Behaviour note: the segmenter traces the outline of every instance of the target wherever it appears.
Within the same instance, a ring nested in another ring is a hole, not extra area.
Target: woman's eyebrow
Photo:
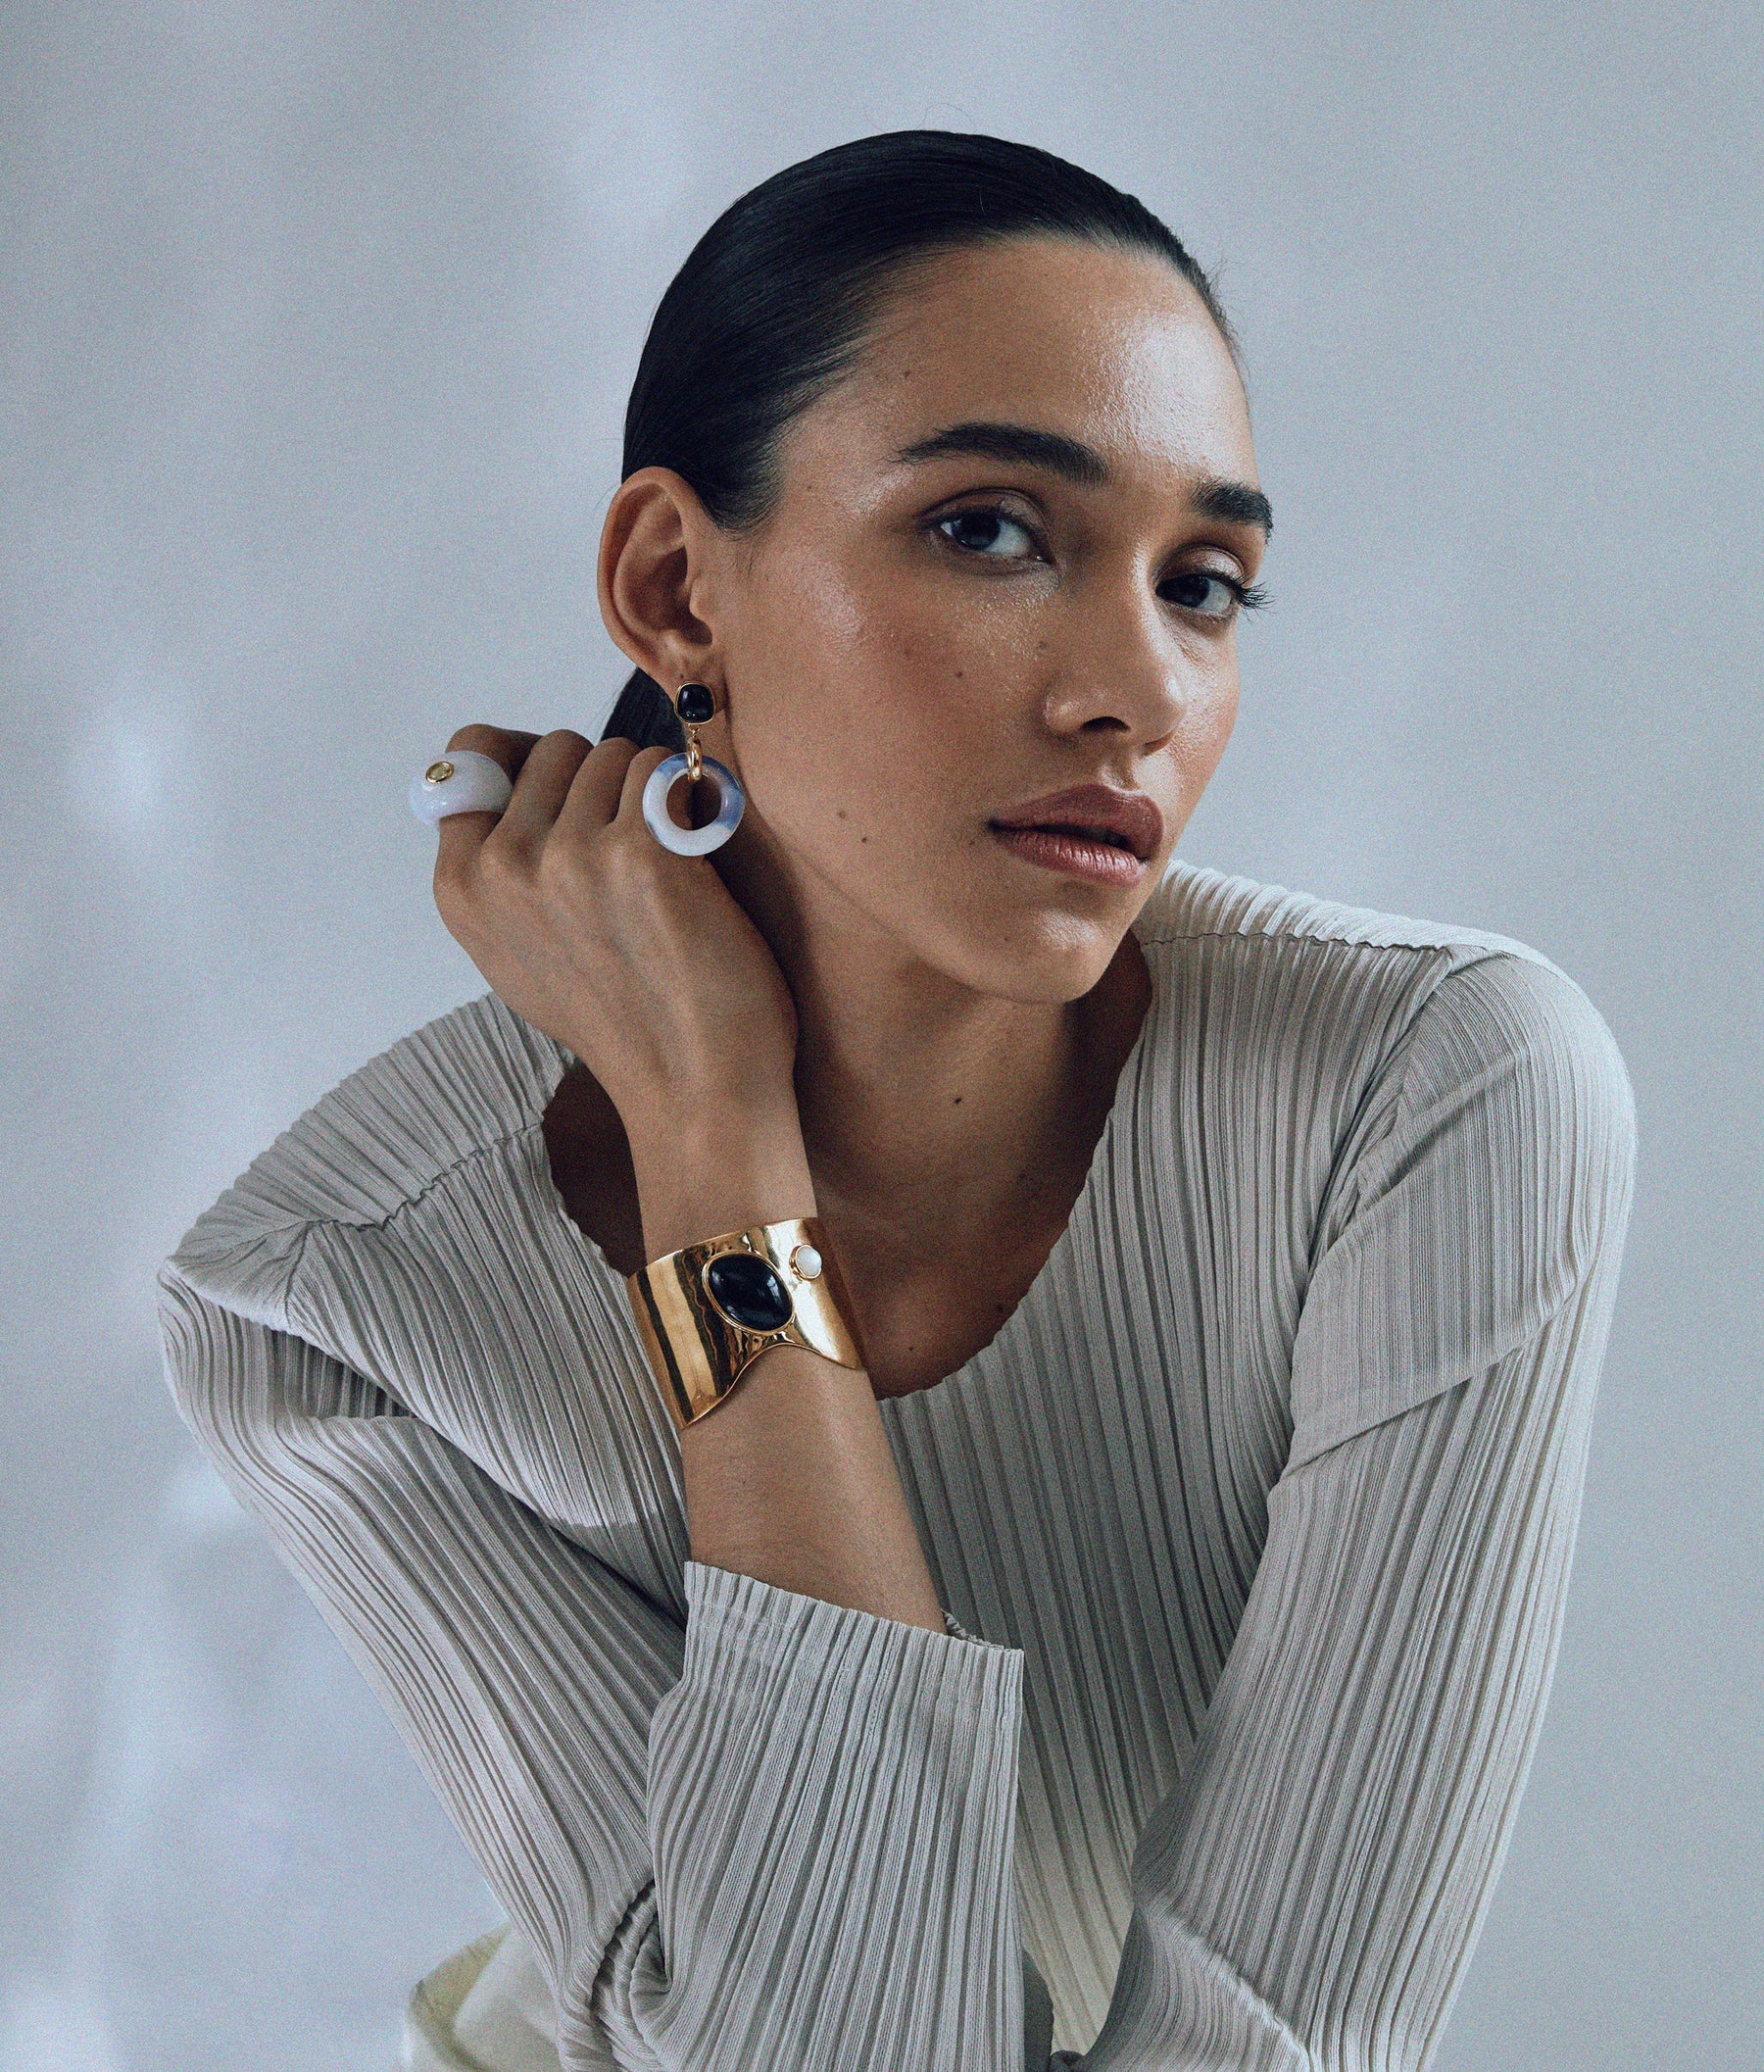
[[[1205,476],[1195,487],[1190,496],[1191,507],[1199,514],[1218,518],[1226,522],[1254,526],[1261,530],[1265,538],[1271,536],[1273,524],[1271,504],[1263,492],[1250,483]]]
[[[1110,478],[1104,458],[1088,445],[1067,436],[1012,422],[967,420],[944,428],[899,451],[896,462],[909,465],[952,454],[970,454],[1036,467],[1084,486],[1101,486]]]
[[[941,429],[898,451],[895,462],[906,466],[955,454],[969,454],[1041,469],[1082,486],[1104,486],[1111,477],[1107,463],[1094,448],[1069,436],[1008,421],[966,420]],[[1262,490],[1248,483],[1205,477],[1196,485],[1190,496],[1191,508],[1201,515],[1259,528],[1266,537],[1272,533],[1272,509]]]

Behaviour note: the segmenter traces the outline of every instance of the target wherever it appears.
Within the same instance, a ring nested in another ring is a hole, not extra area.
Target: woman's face
[[[879,947],[982,993],[1023,1000],[1073,1000],[1096,984],[1156,880],[1224,750],[1238,704],[1237,586],[1253,583],[1266,543],[1245,395],[1230,354],[1194,288],[1158,257],[1038,237],[939,257],[892,296],[854,372],[792,423],[780,446],[781,496],[770,518],[748,535],[715,534],[707,595],[725,695],[708,748],[732,751],[751,808],[729,863],[782,874],[800,922],[890,939]],[[1009,835],[1000,823],[1029,815],[1081,828],[1097,819],[1093,803],[1039,809],[1047,795],[1088,784],[1138,798],[1137,856],[1096,838]]]

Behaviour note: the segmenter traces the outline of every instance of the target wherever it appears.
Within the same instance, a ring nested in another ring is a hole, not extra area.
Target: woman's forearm
[[[825,1602],[942,1632],[944,1615],[912,1522],[867,1375],[797,1347],[774,1347],[758,1358],[726,1401],[681,1433],[681,1455],[691,1554],[695,1560]],[[764,1124],[733,1124],[723,1108],[715,1144],[697,1144],[689,1133],[633,1132],[633,1139],[659,1148],[636,1159],[646,1253],[650,1259],[731,1229],[816,1212],[813,1190],[794,1112]]]

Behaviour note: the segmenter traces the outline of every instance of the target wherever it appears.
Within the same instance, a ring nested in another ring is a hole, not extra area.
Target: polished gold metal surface
[[[430,765],[423,772],[424,781],[432,785],[437,785],[451,778],[455,771],[455,765],[444,759],[440,759]]]
[[[815,1217],[747,1227],[689,1247],[652,1262],[630,1277],[627,1284],[636,1324],[650,1364],[677,1427],[683,1429],[723,1403],[754,1359],[774,1346],[796,1345],[855,1370],[865,1366],[847,1291]],[[792,1315],[776,1330],[757,1331],[732,1320],[711,1295],[706,1276],[713,1259],[741,1250],[757,1256],[772,1266],[792,1300]],[[819,1256],[820,1271],[811,1279],[800,1275],[792,1262],[799,1248],[810,1248]]]
[[[689,727],[686,755],[687,753],[687,769],[686,774],[689,781],[697,782],[702,775],[703,758],[696,727]]]

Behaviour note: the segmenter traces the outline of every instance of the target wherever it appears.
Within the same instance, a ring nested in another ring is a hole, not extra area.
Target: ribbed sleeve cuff
[[[1023,2045],[1022,1982],[1014,1849],[1022,1653],[855,1611],[689,1560],[685,1568],[688,1619],[682,1678],[657,1708],[650,1735],[649,1812],[666,1989],[644,2022],[664,2063],[703,2072],[766,2065],[776,2072],[895,2072],[906,2064],[924,2072],[1020,2072]]]

